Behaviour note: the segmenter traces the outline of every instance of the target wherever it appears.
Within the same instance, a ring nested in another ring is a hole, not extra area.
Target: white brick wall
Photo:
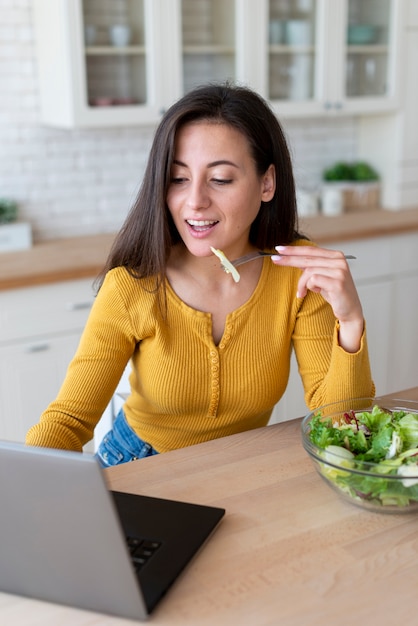
[[[0,197],[16,198],[20,206],[20,218],[31,222],[35,241],[78,235],[115,231],[119,228],[136,194],[143,172],[153,132],[147,128],[76,130],[72,131],[47,128],[40,125],[37,80],[32,23],[31,0],[0,0]],[[349,159],[354,158],[356,147],[356,121],[351,118],[340,120],[308,120],[287,122],[286,127],[294,158],[296,179],[300,186],[313,188],[319,184],[322,170],[333,161],[342,157]]]

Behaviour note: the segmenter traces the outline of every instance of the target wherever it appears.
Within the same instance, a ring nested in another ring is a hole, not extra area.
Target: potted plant
[[[18,212],[18,203],[10,199],[0,198],[0,252],[18,250],[28,248],[32,245],[32,240],[31,225],[27,222],[17,222]]]
[[[343,206],[345,211],[350,211],[365,210],[379,207],[380,189],[379,174],[371,165],[364,161],[358,161],[353,163],[349,163],[341,161],[335,164],[323,172],[324,187],[334,186],[338,186],[341,190],[343,198]]]
[[[12,200],[0,198],[0,224],[7,224],[16,221],[17,219],[18,206],[16,202]]]

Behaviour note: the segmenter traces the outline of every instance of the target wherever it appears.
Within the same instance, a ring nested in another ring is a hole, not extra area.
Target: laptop
[[[0,441],[0,591],[133,619],[146,619],[181,572],[220,522],[225,512],[223,508],[110,491],[106,485],[104,472],[93,455],[27,446]],[[138,476],[142,472],[138,462]]]

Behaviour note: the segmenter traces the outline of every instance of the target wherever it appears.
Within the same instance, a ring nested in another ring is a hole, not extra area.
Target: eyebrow
[[[208,163],[207,167],[210,168],[215,167],[219,165],[229,165],[234,167],[238,169],[238,165],[231,161],[227,160],[219,160]],[[177,159],[173,159],[173,164],[185,167],[188,167],[187,164]]]

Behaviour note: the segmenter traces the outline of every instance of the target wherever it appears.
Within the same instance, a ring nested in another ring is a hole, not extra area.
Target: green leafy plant
[[[343,182],[347,181],[354,182],[370,182],[379,180],[379,175],[375,169],[366,162],[362,161],[352,163],[342,162],[342,161],[323,171],[323,179],[328,182]]]
[[[17,219],[18,206],[16,202],[12,200],[0,198],[0,224],[5,224],[13,222]]]

